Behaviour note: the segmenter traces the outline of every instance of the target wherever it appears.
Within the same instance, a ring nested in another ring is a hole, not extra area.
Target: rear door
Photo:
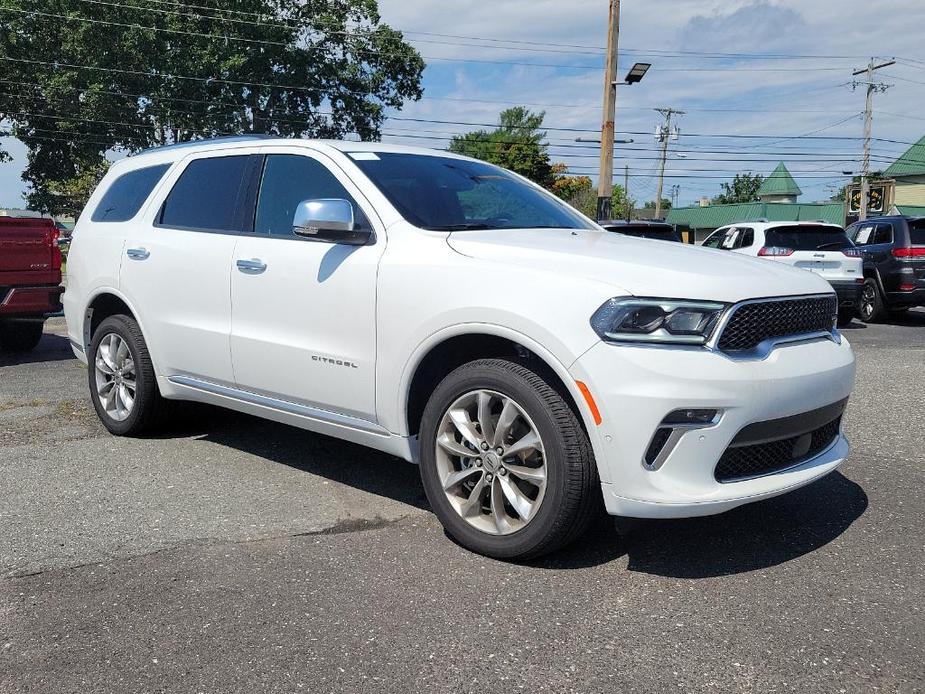
[[[159,373],[165,376],[185,375],[217,383],[232,384],[234,379],[230,351],[232,253],[244,223],[244,211],[250,180],[259,157],[230,150],[198,153],[186,159],[164,183],[159,193],[162,197],[145,216],[143,224],[134,225],[126,241],[121,273],[121,288],[136,308]]]
[[[861,258],[841,227],[827,225],[802,224],[798,225],[774,227],[767,229],[765,236],[765,247],[792,250],[789,254],[778,252],[773,259],[816,273],[831,282],[851,282],[863,276]]]
[[[885,290],[893,284],[889,278],[893,273],[890,268],[895,262],[892,252],[895,239],[895,233],[892,223],[879,221],[864,221],[853,225],[849,236],[862,254],[864,263],[870,268],[874,269],[885,286]]]

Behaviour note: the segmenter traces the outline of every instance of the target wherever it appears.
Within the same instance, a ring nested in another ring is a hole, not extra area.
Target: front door
[[[377,268],[387,240],[377,220],[375,239],[365,246],[338,245],[300,238],[291,232],[295,207],[306,199],[343,198],[353,203],[357,224],[369,226],[374,218],[371,207],[348,177],[329,159],[301,148],[267,147],[254,216],[254,234],[240,236],[235,249],[231,283],[232,317],[231,351],[237,387],[260,395],[375,422],[376,292]]]

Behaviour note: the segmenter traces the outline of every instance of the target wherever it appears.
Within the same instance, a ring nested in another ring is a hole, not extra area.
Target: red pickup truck
[[[42,337],[44,320],[48,314],[61,311],[61,295],[64,290],[61,284],[62,255],[59,245],[59,231],[51,219],[0,217],[0,351],[12,352],[32,350]]]

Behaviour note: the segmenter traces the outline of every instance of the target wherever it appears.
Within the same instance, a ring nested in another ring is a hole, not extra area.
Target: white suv
[[[863,262],[862,255],[840,226],[818,222],[763,222],[738,223],[719,228],[703,242],[703,246],[772,260],[816,273],[828,281],[837,294],[839,305],[837,326],[842,327],[850,323],[860,304],[860,295],[864,285]]]
[[[714,514],[809,483],[839,467],[850,451],[839,425],[854,378],[854,355],[835,327],[836,303],[829,284],[809,272],[717,251],[610,234],[526,179],[482,162],[442,152],[376,144],[244,138],[163,147],[117,162],[91,198],[74,234],[65,304],[70,338],[77,356],[88,363],[90,395],[101,420],[114,435],[135,435],[153,430],[174,399],[207,402],[359,443],[420,464],[423,486],[434,511],[453,538],[476,551],[500,558],[526,558],[548,552],[578,537],[602,503],[614,515],[667,518]]]

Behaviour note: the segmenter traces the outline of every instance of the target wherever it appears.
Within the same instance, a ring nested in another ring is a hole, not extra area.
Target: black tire
[[[839,310],[837,318],[837,327],[842,328],[850,325],[856,314],[855,310],[852,308],[844,309]]]
[[[887,312],[882,294],[875,278],[867,278],[862,289],[858,310],[858,315],[861,320],[866,323],[878,322],[884,318]]]
[[[101,421],[112,434],[119,436],[137,436],[155,431],[163,425],[167,417],[168,401],[162,398],[157,385],[154,368],[143,336],[137,323],[133,318],[123,315],[115,315],[103,320],[96,330],[92,338],[89,352],[88,383],[92,402]],[[96,372],[95,363],[101,341],[107,336],[114,333],[126,341],[135,367],[136,393],[134,403],[127,418],[123,420],[118,420],[109,415],[101,403],[96,386]]]
[[[421,428],[421,473],[424,489],[433,510],[449,535],[461,545],[477,553],[504,560],[525,560],[555,551],[580,537],[602,509],[602,497],[596,465],[588,437],[572,408],[550,384],[534,371],[520,364],[500,359],[486,359],[465,364],[446,376],[433,392],[424,411]],[[438,428],[446,410],[459,398],[475,390],[491,390],[513,399],[533,421],[544,444],[547,475],[545,495],[538,510],[526,526],[509,535],[493,535],[475,528],[460,516],[447,499],[439,478],[435,451]]]
[[[43,334],[44,320],[12,320],[0,322],[0,351],[11,353],[29,352],[37,346]]]

